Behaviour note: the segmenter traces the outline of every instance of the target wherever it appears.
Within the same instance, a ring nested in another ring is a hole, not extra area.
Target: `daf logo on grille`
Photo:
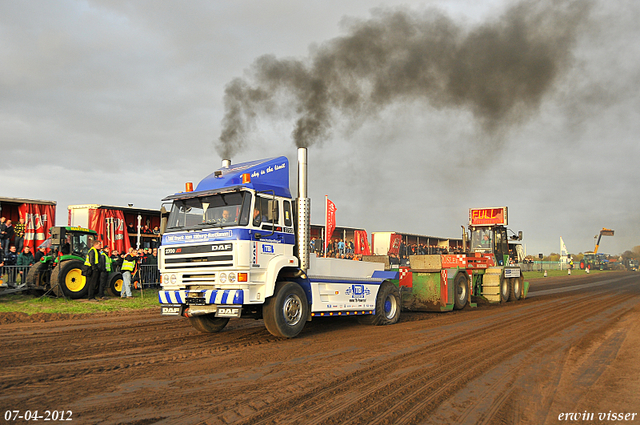
[[[219,251],[231,251],[232,249],[232,244],[230,243],[225,243],[223,244],[217,244],[211,245],[211,250],[214,251],[218,252]]]

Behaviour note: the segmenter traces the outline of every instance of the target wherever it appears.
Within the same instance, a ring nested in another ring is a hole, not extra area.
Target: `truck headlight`
[[[177,280],[176,276],[175,274],[171,274],[170,278],[170,282],[171,284],[175,284]]]
[[[234,272],[230,272],[228,276],[228,279],[230,283],[235,283],[236,279],[236,274]]]
[[[226,283],[227,279],[227,277],[226,273],[220,273],[219,275],[219,279],[220,283]]]

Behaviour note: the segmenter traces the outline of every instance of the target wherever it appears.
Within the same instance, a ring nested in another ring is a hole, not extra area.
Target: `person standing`
[[[109,250],[109,247],[104,247],[100,252],[100,256],[99,265],[100,271],[99,288],[97,296],[98,299],[106,300],[105,294],[105,290],[107,286],[108,278],[111,272],[111,267],[112,261],[108,254]]]
[[[14,227],[15,236],[14,243],[18,252],[23,252],[24,244],[24,239],[26,227],[25,218],[20,218],[18,222]]]
[[[6,222],[6,217],[0,217],[0,247],[5,253],[5,255],[8,251],[8,247],[9,246],[5,247],[5,241],[7,234],[7,230],[6,232],[7,227]]]
[[[99,251],[101,247],[101,241],[95,240],[87,255],[84,265],[90,269],[87,281],[88,287],[88,301],[97,301],[95,298],[95,293],[98,288],[100,276],[100,264],[99,266],[100,256]]]
[[[130,248],[128,253],[125,257],[122,263],[121,269],[123,278],[123,287],[121,293],[121,298],[132,298],[131,287],[131,281],[132,273],[136,264],[136,260],[137,252],[134,248]]]
[[[15,232],[11,220],[7,220],[5,225],[4,232],[4,239],[2,239],[3,250],[4,249],[6,253],[7,252],[9,248],[10,242],[13,237]]]
[[[112,251],[111,260],[111,265],[112,271],[119,272],[120,272],[121,266],[123,259],[119,251],[115,250]]]
[[[24,248],[22,253],[18,255],[17,260],[17,264],[20,276],[21,276],[21,283],[24,284],[28,273],[29,268],[36,262],[33,255],[30,251],[30,247],[28,246]]]
[[[16,271],[18,263],[18,259],[19,255],[16,251],[16,247],[12,245],[7,253],[5,249],[5,259],[4,257],[5,266],[9,266],[7,270],[7,282],[9,286],[11,286],[16,283]]]

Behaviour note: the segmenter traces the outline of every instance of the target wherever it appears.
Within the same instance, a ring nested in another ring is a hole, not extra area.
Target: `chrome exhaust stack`
[[[310,205],[311,201],[308,197],[307,170],[307,148],[302,147],[298,149],[298,186],[297,211],[297,241],[298,255],[300,263],[300,268],[305,272],[309,269],[310,245]]]
[[[231,164],[231,160],[229,159],[223,159],[222,162],[222,168],[230,168]]]

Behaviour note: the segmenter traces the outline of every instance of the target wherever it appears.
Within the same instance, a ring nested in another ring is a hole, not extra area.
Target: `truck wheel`
[[[309,306],[305,292],[299,285],[293,282],[279,282],[276,286],[274,295],[266,300],[263,307],[263,317],[267,330],[274,336],[290,338],[297,336],[302,330],[309,315]]]
[[[467,277],[464,273],[458,273],[454,281],[454,309],[459,310],[463,309],[468,302],[469,294],[468,286]]]
[[[26,283],[29,288],[43,288],[47,286],[49,274],[48,265],[44,263],[39,262],[30,267],[26,279]]]
[[[514,278],[511,279],[510,290],[509,301],[515,301],[520,300],[522,293],[523,276],[521,275],[520,277]]]
[[[226,326],[229,321],[229,318],[221,318],[215,317],[215,314],[206,314],[197,316],[189,317],[190,324],[198,331],[204,333],[215,333],[220,331]]]
[[[82,275],[82,270],[83,262],[79,260],[68,260],[56,266],[51,275],[50,284],[54,293],[59,297],[65,296],[72,299],[77,299],[86,298],[88,293],[88,287],[85,276]]]
[[[358,319],[361,324],[372,325],[385,325],[397,323],[399,319],[401,307],[399,292],[397,287],[392,283],[385,281],[381,285],[376,298],[376,307],[375,314],[371,315],[362,316]]]
[[[113,272],[109,274],[107,281],[107,293],[114,297],[120,297],[123,285],[123,278],[121,272]]]

